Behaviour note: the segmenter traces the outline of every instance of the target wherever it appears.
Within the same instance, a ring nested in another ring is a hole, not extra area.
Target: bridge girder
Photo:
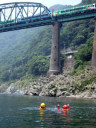
[[[28,2],[12,2],[14,3],[10,3],[0,4],[0,25],[1,23],[5,25],[6,25],[9,20],[11,21],[11,20],[15,19],[15,23],[16,22],[18,18],[35,17],[33,16],[47,14],[51,17],[50,12],[50,10],[45,6],[40,3]]]

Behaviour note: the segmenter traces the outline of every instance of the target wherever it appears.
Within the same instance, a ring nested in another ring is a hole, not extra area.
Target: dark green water
[[[96,128],[96,99],[84,99],[66,98],[59,98],[41,97],[24,96],[8,95],[0,95],[0,128]],[[71,110],[70,112],[61,112],[57,111],[56,106],[59,103],[61,106],[62,109],[63,104],[70,104]],[[47,107],[47,110],[40,111],[38,108],[39,108],[41,102],[45,102]]]

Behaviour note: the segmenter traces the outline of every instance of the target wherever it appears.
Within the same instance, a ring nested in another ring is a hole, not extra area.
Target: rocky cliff
[[[3,92],[4,91],[8,93],[16,93],[28,95],[39,96],[47,96],[62,97],[60,96],[67,97],[87,97],[96,98],[96,69],[90,66],[91,67],[88,67],[82,71],[76,72],[73,76],[70,72],[73,70],[74,60],[71,56],[67,58],[64,64],[64,66],[63,73],[59,75],[55,76],[56,75],[51,75],[49,78],[45,77],[39,77],[41,78],[37,80],[29,83],[30,84],[25,85],[25,83],[21,83],[21,81],[17,81],[16,83],[9,84],[11,85],[6,89],[6,88],[3,88]],[[4,87],[4,85],[2,86]]]

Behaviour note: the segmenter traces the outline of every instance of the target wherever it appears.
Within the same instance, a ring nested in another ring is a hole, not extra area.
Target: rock
[[[85,97],[83,98],[90,97],[90,91],[86,91],[82,93],[81,92],[80,97]]]
[[[41,92],[40,91],[39,96],[49,96],[48,91],[48,89],[47,91],[44,87]]]
[[[25,92],[21,90],[17,90],[13,93],[23,95],[25,94]]]
[[[56,96],[58,97],[62,95],[62,93],[58,88]]]
[[[56,88],[49,90],[49,94],[48,92],[49,96],[55,97],[56,95],[57,89]]]
[[[7,88],[6,93],[14,93],[15,91],[14,87],[14,83],[13,83]]]

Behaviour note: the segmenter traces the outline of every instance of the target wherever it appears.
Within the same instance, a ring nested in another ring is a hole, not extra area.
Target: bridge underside
[[[3,32],[12,31],[17,30],[30,28],[34,27],[38,27],[47,25],[51,25],[52,24],[52,20],[48,20],[44,21],[41,21],[28,23],[23,24],[25,23],[21,24],[16,24],[12,25],[14,24],[10,25],[12,24],[5,26],[7,27],[0,28],[0,33]]]
[[[36,21],[36,22],[21,23],[20,25],[20,23],[16,24],[18,23],[12,24],[10,24],[2,27],[2,29],[0,26],[0,32],[4,32],[17,30],[30,28],[34,27],[38,27],[48,25],[52,25],[54,21],[61,22],[61,23],[66,22],[74,21],[77,20],[81,20],[85,19],[94,18],[96,15],[96,13],[91,13],[93,14],[81,15],[71,17],[59,18],[61,17],[57,18],[57,16],[55,20],[54,17],[52,20],[51,18],[49,19]]]
[[[85,13],[84,13],[76,15],[72,15],[68,17],[64,17],[63,15],[61,16],[56,17],[56,20],[59,22],[63,23],[64,22],[68,22],[72,21],[79,20],[87,19],[96,17],[96,11],[93,12]]]

